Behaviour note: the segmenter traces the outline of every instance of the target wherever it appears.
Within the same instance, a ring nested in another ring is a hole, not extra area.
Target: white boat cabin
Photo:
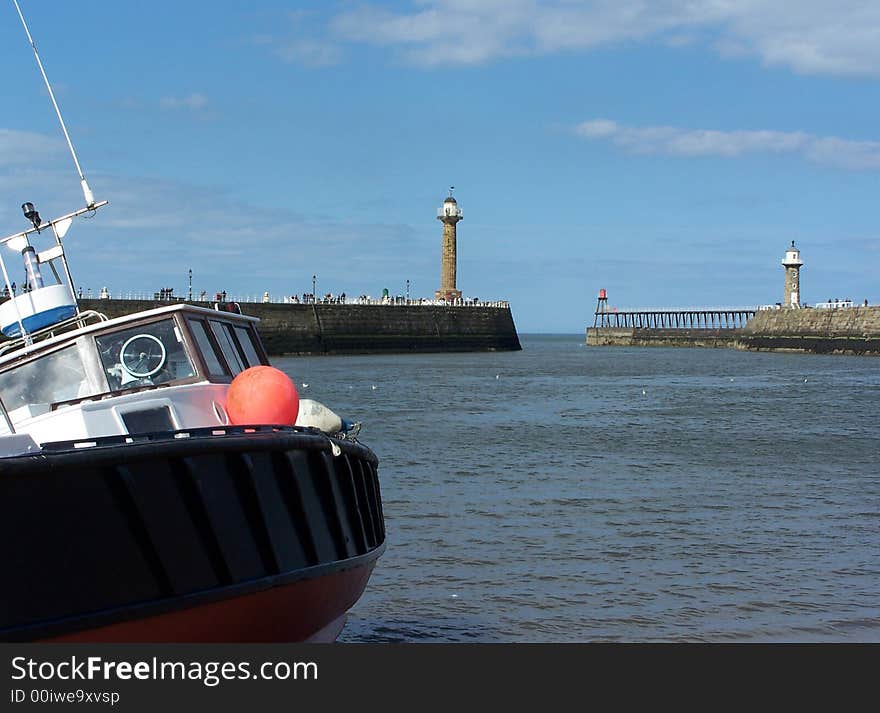
[[[27,344],[21,340],[0,345],[0,457],[30,450],[28,444],[229,425],[225,410],[226,390],[234,376],[248,367],[269,363],[256,329],[257,318],[226,312],[179,304],[108,320],[92,312],[99,321],[87,325],[85,314],[68,321],[66,330],[60,324],[34,335],[35,343]]]

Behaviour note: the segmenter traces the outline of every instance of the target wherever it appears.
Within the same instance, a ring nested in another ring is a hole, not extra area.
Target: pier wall
[[[512,351],[521,349],[510,307],[464,306],[320,304],[241,303],[242,313],[260,318],[258,328],[269,355],[481,351]],[[80,299],[80,309],[100,311],[110,318],[172,304],[167,301],[100,299]],[[194,305],[212,308],[214,303],[193,301]]]
[[[740,329],[683,329],[615,327],[588,328],[586,335],[587,346],[639,346],[735,348],[752,351],[777,351],[840,354],[880,355],[880,306],[832,309],[805,308],[797,309],[760,310]]]
[[[740,349],[755,351],[796,351],[801,352],[880,355],[880,306],[869,306],[838,309],[788,309],[759,311],[747,324],[738,339],[735,346]]]
[[[603,327],[601,328],[587,328],[586,333],[586,345],[591,346],[623,346],[692,347],[716,348],[732,347],[742,330],[738,329],[666,329],[644,328],[617,328]]]

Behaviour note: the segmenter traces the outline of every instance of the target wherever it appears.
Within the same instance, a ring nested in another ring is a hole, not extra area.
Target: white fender
[[[343,422],[340,416],[324,405],[317,401],[309,399],[300,399],[298,415],[295,425],[305,427],[314,427],[327,434],[334,434],[343,431]]]

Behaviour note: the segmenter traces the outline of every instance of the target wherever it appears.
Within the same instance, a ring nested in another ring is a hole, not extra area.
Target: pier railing
[[[595,311],[594,328],[638,328],[661,329],[712,329],[717,330],[742,328],[756,312],[756,308],[720,308],[714,309],[658,310],[599,310]]]
[[[178,295],[157,296],[156,292],[130,291],[115,293],[106,292],[95,296],[91,291],[87,294],[80,294],[79,298],[100,299],[113,299],[172,302],[194,301],[199,302],[213,302],[218,301],[244,303],[285,304],[336,304],[390,306],[432,306],[509,308],[509,302],[505,300],[481,300],[477,298],[462,298],[450,301],[425,298],[408,298],[400,296],[391,296],[379,298],[364,295],[356,297],[340,295],[319,296],[315,298],[310,295],[272,297],[265,294],[242,294],[236,295],[226,294],[221,297],[215,294],[204,294],[194,295],[192,300]]]

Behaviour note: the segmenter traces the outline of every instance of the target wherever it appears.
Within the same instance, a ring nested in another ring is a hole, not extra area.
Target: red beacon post
[[[607,295],[606,291],[603,287],[599,292],[593,328],[610,326],[608,320],[607,314],[608,310],[607,301]]]

